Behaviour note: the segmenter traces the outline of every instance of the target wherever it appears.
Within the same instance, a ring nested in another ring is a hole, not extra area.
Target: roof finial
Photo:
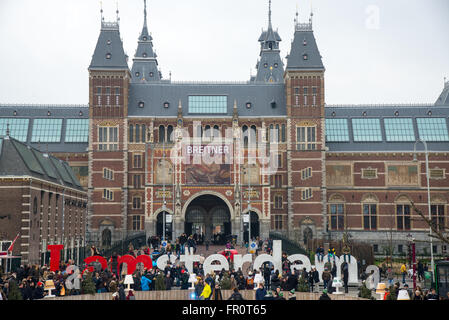
[[[272,13],[271,8],[271,0],[269,0],[269,29],[273,28],[272,27],[271,17]]]
[[[116,9],[117,7],[116,11],[117,19],[117,23],[121,22],[120,21],[119,13],[118,0],[116,3]]]
[[[101,11],[100,9],[101,15],[101,22],[102,24],[104,20],[103,13],[102,1],[100,1],[100,3]]]
[[[147,27],[147,11],[146,0],[144,0],[144,27]]]
[[[311,1],[311,11],[309,20],[310,24],[312,24],[313,16],[313,6]]]
[[[296,17],[294,21],[295,23],[295,25],[299,23],[299,11],[298,2],[296,5]]]

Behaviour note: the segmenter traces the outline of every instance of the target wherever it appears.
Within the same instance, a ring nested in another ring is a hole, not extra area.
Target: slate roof
[[[84,191],[80,183],[67,163],[52,156],[43,153],[9,136],[0,137],[0,176],[29,176],[37,178],[64,186]]]
[[[233,113],[234,101],[237,101],[238,111],[238,116],[243,117],[248,116],[257,117],[286,116],[286,105],[284,85],[280,84],[253,83],[249,82],[245,83],[179,83],[167,81],[163,82],[143,84],[134,83],[130,85],[130,89],[128,111],[129,116],[134,117],[177,117],[179,100],[181,100],[183,117],[198,117],[198,115],[189,115],[188,108],[188,97],[198,95],[208,95],[227,96],[227,113],[218,115],[209,115],[205,114],[201,116],[227,116],[232,117]],[[144,108],[139,107],[139,102],[144,102]],[[166,101],[170,104],[168,108],[163,107]],[[277,107],[273,108],[271,105],[271,102],[275,102]],[[247,108],[246,103],[251,102],[251,108]]]
[[[309,69],[318,70],[323,70],[325,69],[323,64],[321,55],[318,48],[313,32],[311,21],[310,23],[297,23],[295,27],[294,39],[291,46],[291,50],[287,58],[287,70]]]
[[[447,82],[445,82],[445,86],[442,92],[438,98],[435,104],[438,105],[444,105],[449,106],[449,81]]]
[[[146,2],[145,1],[144,18],[144,25],[141,33],[138,40],[138,46],[136,50],[135,56],[133,60],[133,64],[131,72],[131,76],[132,82],[137,83],[143,83],[155,81],[161,81],[162,76],[158,68],[157,54],[155,52],[153,48],[152,38],[148,31],[147,22]]]
[[[127,61],[128,58],[124,51],[123,44],[120,35],[119,27],[118,23],[112,22],[102,22],[102,27],[92,59],[88,70],[103,69],[119,69],[117,70],[129,69]]]

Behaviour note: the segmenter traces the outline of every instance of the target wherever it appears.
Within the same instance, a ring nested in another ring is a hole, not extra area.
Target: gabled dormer
[[[251,80],[258,82],[278,83],[283,81],[284,67],[280,55],[280,51],[279,44],[281,39],[277,31],[273,30],[271,18],[271,0],[269,2],[268,30],[263,30],[259,40],[261,47],[260,58],[256,66],[257,72],[256,76]]]
[[[149,34],[147,24],[147,19],[146,0],[144,0],[144,25],[141,33],[138,39],[138,46],[133,60],[132,75],[132,82],[137,83],[145,83],[151,81],[161,81],[162,76],[158,68],[157,56],[153,49],[152,36]]]

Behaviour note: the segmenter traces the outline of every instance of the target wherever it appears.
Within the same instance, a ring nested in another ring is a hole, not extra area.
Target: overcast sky
[[[449,77],[449,0],[272,0],[273,24],[281,36],[281,55],[284,60],[289,51],[294,32],[294,19],[297,5],[302,22],[308,21],[312,5],[314,13],[313,27],[326,70],[326,104],[393,103],[434,103],[443,87],[443,77]],[[0,103],[71,104],[88,104],[88,68],[100,30],[100,0],[0,0]],[[165,79],[172,71],[172,80],[219,81],[244,81],[249,79],[251,68],[254,72],[260,48],[258,41],[262,28],[267,29],[268,0],[148,0],[148,23],[161,70]],[[143,0],[119,0],[121,34],[131,67],[143,21]],[[117,0],[103,0],[105,21],[114,21]]]

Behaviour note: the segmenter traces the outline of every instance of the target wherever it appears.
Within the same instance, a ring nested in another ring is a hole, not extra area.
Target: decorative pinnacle
[[[147,27],[147,11],[146,0],[144,0],[144,26]]]
[[[271,17],[272,13],[271,8],[271,0],[269,0],[269,29],[273,28],[272,27]]]

